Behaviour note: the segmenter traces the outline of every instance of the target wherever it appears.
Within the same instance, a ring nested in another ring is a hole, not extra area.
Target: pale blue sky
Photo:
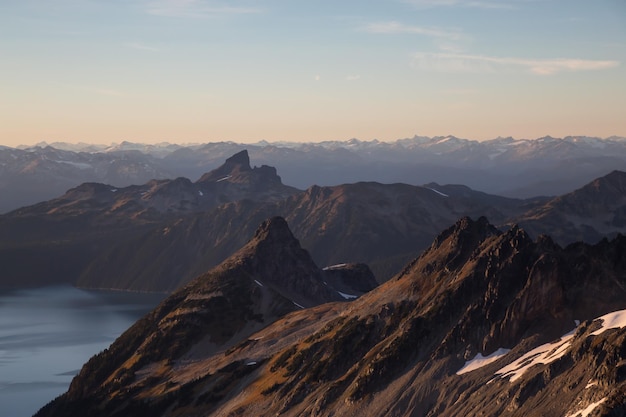
[[[390,140],[418,135],[452,135],[479,140],[503,136],[531,138],[547,135],[626,136],[626,0],[316,0],[235,0],[0,0],[0,144],[12,146],[47,141],[112,143],[124,140],[141,142],[272,141],[314,141],[352,138]]]

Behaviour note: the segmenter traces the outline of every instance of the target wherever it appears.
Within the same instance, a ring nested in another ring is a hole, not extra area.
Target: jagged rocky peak
[[[423,272],[428,273],[438,269],[442,271],[453,269],[458,267],[468,260],[481,243],[489,236],[496,236],[502,233],[484,217],[474,220],[466,216],[458,220],[455,224],[444,231],[434,240],[432,244],[422,255],[420,264],[425,266]],[[400,277],[409,271],[416,260],[405,269],[400,275]]]
[[[231,183],[248,184],[257,188],[263,188],[267,186],[282,186],[282,182],[280,178],[277,174],[276,168],[264,165],[260,167],[251,168],[249,156],[247,150],[243,150],[228,158],[223,165],[216,169],[203,175],[197,182],[202,184],[219,183],[227,184]]]
[[[489,223],[486,217],[482,216],[475,220],[474,220],[467,216],[461,218],[453,225],[441,233],[435,240],[430,248],[436,248],[442,245],[446,240],[451,239],[458,243],[464,244],[466,242],[470,243],[484,240],[488,236],[502,233],[497,228]]]
[[[263,221],[255,233],[254,239],[261,240],[279,240],[284,243],[289,242],[299,244],[297,240],[293,235],[286,221],[283,217],[277,216]]]
[[[249,155],[247,150],[243,150],[226,159],[224,166],[229,167],[235,167],[239,168],[239,170],[243,171],[247,171],[251,170]]]
[[[253,238],[229,261],[225,262],[226,267],[230,267],[230,262],[241,263],[252,273],[261,273],[267,277],[268,284],[275,286],[276,290],[284,296],[291,299],[299,305],[307,307],[323,302],[342,299],[339,294],[330,287],[324,284],[321,271],[314,262],[309,253],[301,247],[299,242],[293,235],[285,219],[281,217],[273,217],[263,222],[257,230]]]
[[[252,170],[249,157],[247,150],[242,150],[227,159],[220,167],[205,174],[197,182],[213,182],[227,179],[230,176],[245,172],[253,171]]]

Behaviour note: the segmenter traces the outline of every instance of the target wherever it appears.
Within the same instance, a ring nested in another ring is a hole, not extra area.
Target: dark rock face
[[[229,175],[234,175],[251,171],[250,160],[247,150],[243,150],[226,159],[225,163],[218,168],[210,172],[203,175],[198,181],[199,183],[208,182],[214,182],[224,178]]]
[[[356,295],[361,295],[372,290],[379,285],[370,269],[366,264],[358,263],[342,264],[330,266],[323,269],[323,279],[327,282],[334,288],[345,293],[349,293],[356,290]]]
[[[253,279],[273,288],[285,300],[309,286],[313,297],[325,286],[322,272],[311,268],[310,257],[298,254],[297,246],[283,219],[272,219],[264,223],[247,246],[213,272],[178,292],[123,336],[110,350],[109,367],[94,358],[74,381],[71,390],[41,411],[38,416],[84,415],[86,409],[98,415],[142,415],[183,416],[187,415],[386,416],[456,416],[461,415],[542,416],[573,415],[590,406],[602,415],[618,415],[624,408],[626,381],[625,328],[602,328],[612,319],[592,320],[607,313],[626,309],[626,236],[594,245],[576,244],[563,249],[544,236],[534,241],[518,226],[500,233],[483,218],[476,221],[464,217],[440,235],[427,250],[391,280],[349,303],[331,303],[296,311],[260,329],[213,350],[198,354],[200,344],[190,320],[178,330],[175,337],[188,347],[188,360],[176,349],[170,358],[153,349],[140,350],[146,359],[135,369],[120,351],[126,340],[152,340],[156,347],[166,338],[173,311],[191,311],[181,299],[205,299],[209,287],[214,297],[236,281],[220,277],[245,276],[255,290],[263,289]],[[253,306],[238,328],[257,312],[254,292],[247,292],[250,301],[233,305]],[[498,353],[492,362],[479,365],[471,359]],[[162,374],[155,371],[169,362]],[[279,271],[291,271],[278,279]],[[460,371],[471,364],[474,370]],[[150,336],[140,330],[150,328]]]
[[[237,263],[241,263],[251,274],[261,271],[266,278],[266,283],[272,285],[279,293],[292,300],[299,305],[307,307],[334,300],[341,300],[338,294],[323,283],[321,271],[315,264],[306,250],[302,249],[298,241],[291,232],[285,220],[280,217],[275,217],[263,222],[251,240],[239,253],[245,255],[238,258]],[[227,261],[224,268],[231,264]]]
[[[81,413],[95,416],[104,415],[134,415],[134,410],[143,410],[135,400],[133,392],[144,389],[151,389],[161,385],[169,394],[153,403],[161,406],[168,403],[168,398],[182,393],[186,388],[170,382],[175,379],[178,365],[199,360],[211,352],[229,349],[246,340],[249,335],[290,312],[327,302],[344,300],[337,291],[322,281],[322,273],[291,233],[284,219],[276,217],[263,222],[251,240],[242,248],[219,266],[199,277],[166,299],[151,313],[139,321],[125,333],[108,349],[90,360],[75,379],[66,395],[41,411],[40,415],[54,415],[59,409],[68,414]],[[235,372],[236,378],[246,373],[240,369]],[[92,392],[98,392],[95,398],[90,396]],[[128,392],[129,384],[135,387]],[[158,365],[158,370],[151,369]]]
[[[269,191],[278,186],[281,186],[286,189],[291,189],[291,187],[283,186],[280,178],[277,174],[276,168],[264,165],[260,167],[251,168],[249,156],[247,150],[243,150],[228,158],[222,166],[202,176],[196,183],[206,186],[210,189],[221,189],[224,185],[231,184],[238,184],[239,188],[247,190],[264,191]]]

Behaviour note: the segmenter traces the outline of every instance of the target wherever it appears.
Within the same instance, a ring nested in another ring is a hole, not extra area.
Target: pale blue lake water
[[[72,378],[89,358],[110,345],[118,336],[138,319],[157,305],[165,296],[161,294],[151,294],[82,290],[71,287],[48,287],[35,289],[8,291],[0,291],[0,417],[23,417],[30,416],[55,397],[66,391]]]

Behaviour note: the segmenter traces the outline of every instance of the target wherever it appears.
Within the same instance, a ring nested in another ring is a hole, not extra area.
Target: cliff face
[[[162,305],[126,332],[111,348],[90,361],[73,382],[68,392],[40,411],[38,416],[242,415],[333,416],[456,416],[460,415],[545,416],[572,416],[585,409],[595,409],[598,415],[620,415],[625,412],[626,372],[626,240],[623,236],[594,245],[576,244],[563,249],[544,236],[534,241],[518,226],[501,233],[484,219],[463,218],[440,235],[425,252],[391,280],[349,303],[319,303],[336,297],[322,273],[300,249],[282,219],[265,222],[250,243],[229,260],[165,300]],[[351,282],[350,274],[338,281]]]

